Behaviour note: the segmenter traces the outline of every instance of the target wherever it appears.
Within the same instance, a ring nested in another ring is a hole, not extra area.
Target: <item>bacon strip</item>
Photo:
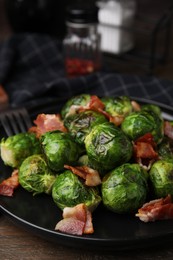
[[[87,106],[80,108],[79,111],[88,110],[93,110],[102,114],[111,122],[115,124],[117,126],[121,125],[121,124],[124,119],[124,117],[122,116],[112,116],[107,112],[104,110],[105,106],[103,102],[96,96],[92,95],[90,101],[87,105]]]
[[[105,106],[103,102],[97,97],[99,96],[93,95],[92,95],[90,99],[90,101],[85,108],[88,109],[99,111],[100,110],[102,111],[103,110]]]
[[[90,234],[94,232],[92,221],[91,212],[89,211],[84,203],[82,203],[72,207],[65,207],[63,211],[63,219],[58,222],[55,227],[55,230],[57,230],[61,232],[75,235]]]
[[[60,232],[74,235],[82,235],[84,230],[85,223],[77,219],[70,217],[72,218],[67,218],[63,219],[56,224],[55,230],[60,231]]]
[[[153,161],[154,162],[157,158],[158,160],[158,154],[155,150],[156,148],[156,144],[154,141],[153,137],[151,133],[148,133],[143,136],[139,138],[135,141],[133,146],[134,152],[134,157],[137,163],[138,162],[141,166],[146,167],[149,169]]]
[[[168,121],[165,121],[164,124],[164,134],[169,137],[169,138],[173,140],[173,125],[170,125],[172,124]]]
[[[86,208],[85,204],[81,203],[82,204],[79,204],[74,207],[65,207],[63,211],[63,218],[67,218],[74,217],[79,220],[83,222],[86,222]]]
[[[107,112],[104,110],[105,106],[101,99],[94,95],[93,94],[90,98],[90,101],[84,106],[76,105],[72,105],[69,110],[68,114],[65,116],[70,116],[68,115],[79,113],[88,110],[92,110],[100,113],[105,116],[108,120],[118,126],[121,124],[124,119],[124,117],[122,116],[112,116]]]
[[[141,221],[148,222],[159,220],[169,219],[173,219],[173,204],[171,201],[171,197],[169,194],[166,198],[162,198],[150,201],[151,202],[146,203],[139,209],[137,214],[135,215],[140,218]]]
[[[60,114],[46,114],[42,113],[37,116],[36,120],[34,120],[34,124],[37,125],[32,127],[29,129],[29,132],[34,132],[38,138],[43,134],[49,131],[58,130],[62,131],[63,132],[67,132],[67,130],[64,125],[62,120]]]
[[[132,106],[134,111],[140,111],[141,109],[141,107],[139,103],[133,100],[132,99],[131,104]]]
[[[18,170],[14,170],[12,173],[12,175],[8,178],[4,180],[0,183],[0,195],[12,197],[15,189],[19,186],[18,174]]]
[[[96,186],[101,184],[101,179],[99,174],[98,171],[95,170],[87,166],[75,166],[75,167],[67,165],[64,165],[64,168],[71,170],[72,172],[85,180],[85,184],[88,186]]]

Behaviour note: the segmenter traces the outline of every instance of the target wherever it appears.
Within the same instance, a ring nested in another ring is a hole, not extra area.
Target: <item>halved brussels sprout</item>
[[[102,197],[103,205],[110,210],[117,213],[128,213],[133,212],[140,208],[146,200],[148,190],[147,179],[147,172],[137,164],[126,163],[122,165],[108,173],[103,177],[101,190],[102,192]]]
[[[40,145],[39,141],[33,133],[20,133],[6,138],[2,138],[0,145],[0,149],[1,157],[5,165],[7,165],[14,168],[18,168],[21,164],[24,159],[33,154],[36,154],[41,153]]]
[[[64,133],[57,130],[55,131],[51,131],[46,133],[41,136],[40,140],[43,152],[46,158],[48,165],[50,169],[57,172],[63,170],[64,166],[64,164],[68,164],[72,165],[77,161],[81,154],[81,148],[74,140],[70,135],[69,133]]]
[[[50,194],[51,192],[52,186],[54,182],[56,177],[55,176],[48,167],[43,155],[40,155],[36,154],[38,155],[33,155],[26,158],[22,163],[19,169],[19,182],[23,188],[30,192],[34,193],[32,194],[34,195],[42,193]]]
[[[61,115],[63,119],[67,116],[72,106],[84,106],[89,103],[90,99],[91,96],[88,94],[82,94],[75,96],[68,100],[63,107],[61,111]]]
[[[157,114],[152,111],[137,111],[139,112],[134,112],[127,116],[122,123],[121,126],[122,131],[132,140],[135,140],[140,137],[146,134],[147,133],[151,133],[153,136],[154,140],[157,144],[161,142],[163,138],[164,134],[163,127],[163,119],[160,118]]]
[[[74,137],[75,141],[82,145],[84,145],[84,141],[87,134],[91,131],[92,127],[98,124],[109,121],[105,118],[105,116],[100,113],[95,111],[88,110],[79,113],[70,115],[65,118],[64,123],[65,127],[69,130],[70,134]]]
[[[76,175],[71,172],[70,170],[67,170],[57,176],[54,184],[53,185],[52,192],[52,196],[54,201],[59,208],[63,210],[66,207],[72,207],[80,203],[85,203],[88,208],[92,211],[98,206],[101,201],[101,198],[96,187],[90,187],[86,186],[82,180]]]
[[[121,164],[129,161],[132,155],[132,144],[131,142],[126,135],[122,132],[120,128],[117,127],[112,123],[107,122],[107,123],[100,124],[93,127],[90,133],[86,136],[85,141],[86,152],[88,156],[89,161],[89,165],[93,168],[98,170],[100,173],[105,171],[110,170],[117,166]]]
[[[173,160],[157,160],[152,166],[149,172],[149,178],[151,182],[151,187],[153,191],[155,198],[166,197],[169,193],[173,198]]]
[[[130,98],[126,96],[121,96],[117,97],[106,97],[101,99],[105,106],[105,111],[109,113],[112,116],[122,116],[124,117],[131,113],[133,110],[133,109]]]

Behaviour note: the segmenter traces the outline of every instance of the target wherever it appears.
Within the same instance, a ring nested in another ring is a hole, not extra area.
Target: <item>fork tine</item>
[[[8,119],[5,115],[1,115],[1,122],[4,129],[8,137],[9,136],[13,135],[13,132],[10,126],[12,125],[10,123],[9,125]]]
[[[0,115],[0,119],[3,127],[7,135],[9,136],[23,132],[26,132],[31,125],[32,125],[31,120],[27,111],[25,108],[19,108],[21,109],[16,109],[4,112]]]
[[[21,112],[22,118],[23,119],[27,129],[31,127],[32,124],[31,119],[29,116],[29,115],[26,109],[23,109],[19,112]]]

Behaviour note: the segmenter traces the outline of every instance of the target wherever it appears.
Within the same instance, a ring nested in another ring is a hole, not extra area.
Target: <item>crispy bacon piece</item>
[[[101,184],[101,179],[99,174],[98,171],[95,170],[87,166],[75,166],[75,167],[67,165],[64,165],[64,168],[71,170],[72,172],[85,180],[85,184],[88,186],[96,186]]]
[[[121,124],[124,119],[124,117],[118,116],[112,116],[104,110],[105,106],[103,102],[97,96],[93,95],[92,95],[89,102],[84,106],[77,105],[73,105],[71,106],[69,111],[67,115],[67,116],[73,114],[79,113],[88,110],[92,110],[98,112],[102,114],[111,122],[118,126]]]
[[[46,114],[42,113],[37,116],[36,120],[34,120],[34,124],[37,125],[32,127],[29,129],[29,132],[34,132],[38,138],[43,134],[49,131],[58,130],[62,131],[63,132],[67,132],[67,130],[64,125],[62,120],[61,119],[60,114]]]
[[[104,110],[105,106],[103,102],[96,96],[92,95],[90,101],[87,105],[87,106],[80,108],[79,112],[80,111],[87,110],[93,110],[98,112],[102,114],[111,122],[118,126],[121,124],[124,119],[124,117],[118,116],[112,116]]]
[[[88,110],[92,110],[96,111],[101,112],[103,111],[105,106],[104,105],[102,101],[95,95],[93,95],[90,97],[90,101],[84,106],[80,105],[72,105],[69,110],[68,114],[65,116],[68,116],[72,114],[80,113],[80,112]]]
[[[83,234],[84,226],[85,228],[85,223],[75,218],[69,217],[71,218],[67,218],[63,219],[56,224],[55,230],[60,231],[60,232],[74,235],[81,235]]]
[[[77,114],[78,112],[81,107],[80,105],[72,105],[69,109],[68,114],[67,112],[66,117],[68,117],[70,115]]]
[[[135,215],[142,221],[146,222],[150,222],[158,220],[171,219],[173,219],[173,204],[171,201],[171,197],[169,194],[166,198],[162,198],[150,201],[151,202],[146,203],[139,209],[137,214]]]
[[[131,100],[131,104],[132,106],[134,111],[140,111],[141,109],[141,107],[139,103],[133,100],[132,102]]]
[[[61,232],[75,235],[90,234],[94,232],[92,221],[92,219],[91,212],[89,211],[84,203],[82,203],[72,207],[65,207],[63,211],[63,219],[59,221],[56,225],[55,230],[61,231]]]
[[[19,186],[18,174],[18,170],[17,169],[13,171],[11,176],[8,178],[4,180],[0,183],[0,195],[12,197],[15,189]]]
[[[151,144],[153,148],[157,148],[155,147],[157,146],[155,142],[152,134],[150,133],[146,133],[146,134],[138,138],[135,142],[143,142]]]
[[[172,124],[168,121],[164,121],[164,134],[168,137],[173,140],[173,125],[170,125]]]
[[[105,105],[104,104],[96,95],[92,95],[90,101],[88,105],[88,109],[99,111],[100,109],[100,111],[104,110]]]
[[[136,161],[144,167],[150,168],[151,164],[157,159],[158,159],[158,154],[155,150],[156,148],[156,144],[154,141],[153,137],[151,133],[148,133],[143,136],[139,138],[135,141],[133,145],[134,151],[134,157]]]
[[[122,123],[124,119],[124,116],[113,116],[109,115],[109,122],[111,122],[115,124],[116,126],[120,126]]]

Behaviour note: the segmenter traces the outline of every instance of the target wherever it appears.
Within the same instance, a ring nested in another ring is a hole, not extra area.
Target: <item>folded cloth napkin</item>
[[[131,75],[122,74],[102,71],[85,76],[82,76],[70,79],[66,77],[63,63],[62,44],[55,38],[48,35],[40,34],[30,34],[15,34],[7,40],[1,43],[0,48],[0,82],[4,87],[9,96],[10,103],[12,106],[41,104],[55,99],[66,100],[75,95],[82,93],[86,93],[95,94],[101,96],[113,96],[125,95],[152,100],[164,103],[168,105],[173,105],[173,82],[169,80],[161,79],[154,77]]]

